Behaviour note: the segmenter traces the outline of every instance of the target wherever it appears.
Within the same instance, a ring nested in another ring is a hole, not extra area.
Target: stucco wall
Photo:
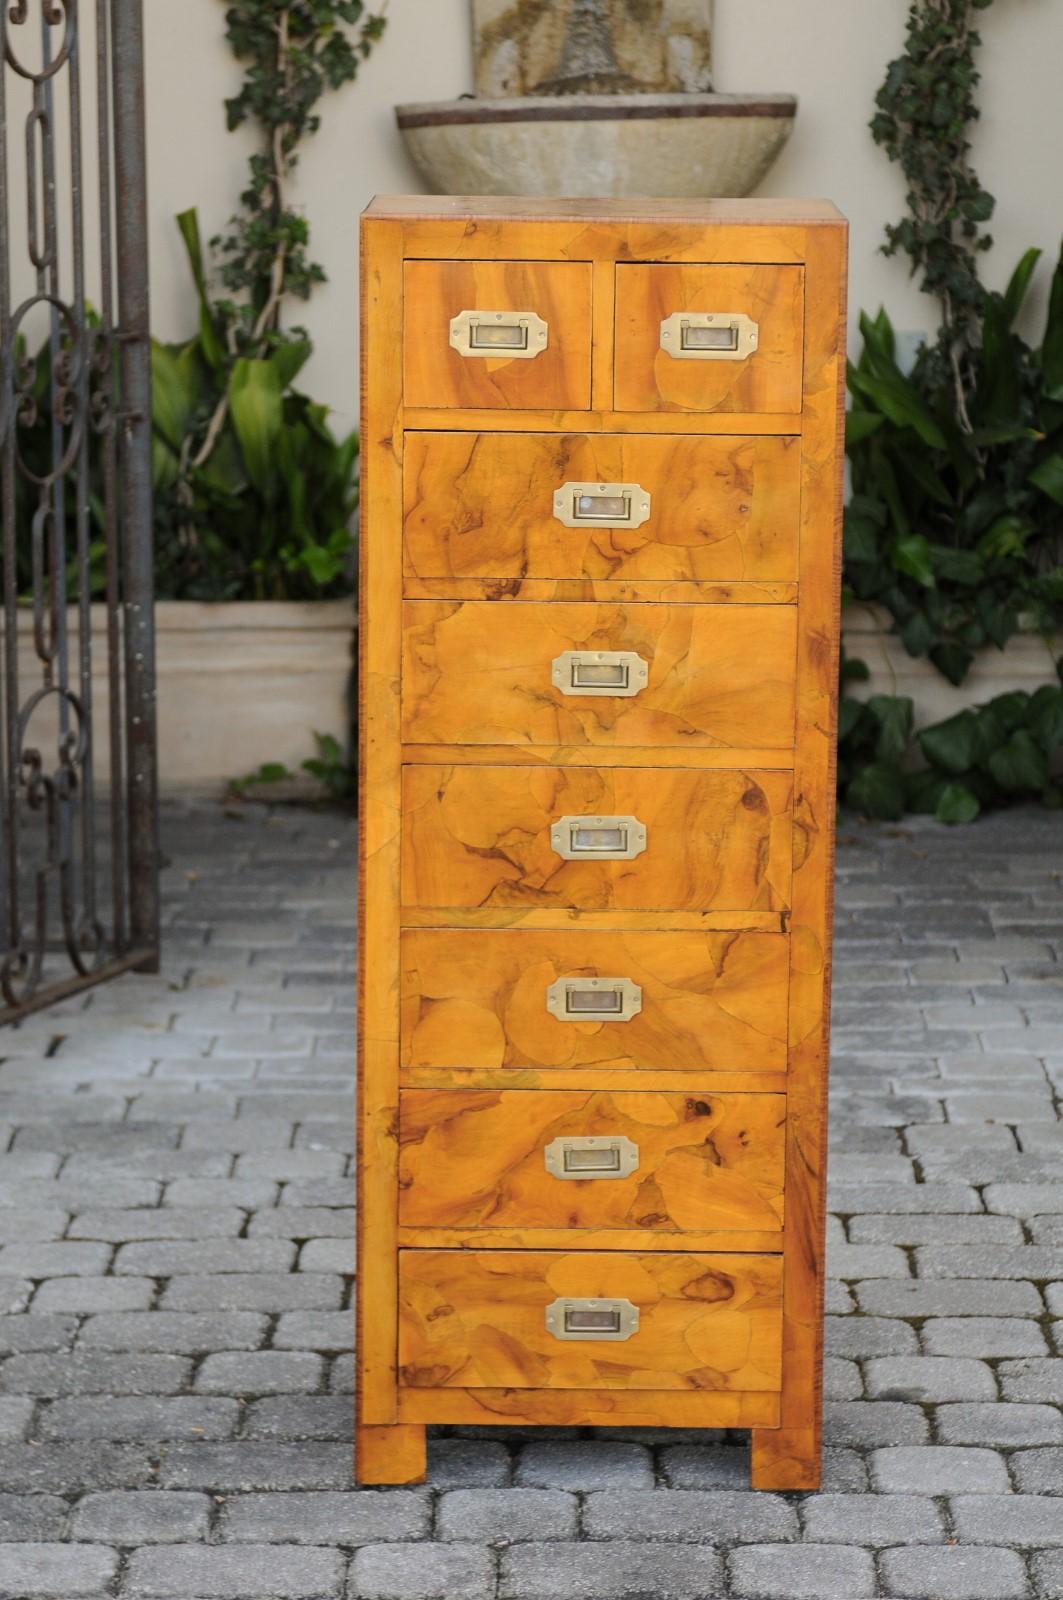
[[[878,255],[883,221],[903,211],[902,181],[870,139],[866,126],[886,62],[903,44],[906,0],[716,0],[716,85],[723,90],[796,92],[802,102],[792,142],[762,188],[763,194],[826,195],[837,202],[853,223],[851,293],[853,307],[887,304],[899,328],[916,331],[932,325],[933,313],[906,278],[905,266]],[[352,425],[357,405],[356,215],[374,192],[416,191],[420,184],[404,153],[390,110],[395,101],[445,99],[470,90],[472,73],[467,0],[390,0],[389,30],[359,82],[324,103],[324,128],[305,150],[295,193],[312,221],[314,251],[332,279],[301,312],[318,345],[306,382],[338,412],[337,424]],[[154,323],[161,335],[174,338],[194,327],[194,310],[172,214],[195,203],[208,233],[222,225],[232,210],[244,177],[245,139],[225,133],[222,101],[238,84],[238,70],[224,43],[224,0],[147,0]],[[1036,242],[1053,255],[1063,229],[1063,106],[1058,93],[1059,62],[1063,61],[1063,0],[998,0],[982,18],[983,118],[976,135],[976,159],[986,185],[997,197],[996,248],[985,264],[990,281],[1003,281],[1022,249]],[[1046,270],[1042,267],[1033,311],[1042,305]]]

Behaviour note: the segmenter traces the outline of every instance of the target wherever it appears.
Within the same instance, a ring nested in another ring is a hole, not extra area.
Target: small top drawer
[[[404,397],[406,405],[444,408],[585,409],[590,405],[591,359],[591,266],[587,262],[407,261],[404,270]]]
[[[615,406],[618,411],[676,411],[791,414],[801,412],[804,275],[802,267],[769,265],[623,264],[616,268]]]

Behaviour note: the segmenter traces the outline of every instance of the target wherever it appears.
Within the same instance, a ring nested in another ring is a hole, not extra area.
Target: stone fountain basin
[[[742,197],[757,186],[789,137],[798,103],[792,95],[732,95],[713,93],[676,93],[475,99],[397,106],[396,117],[411,155],[431,192],[482,195],[512,194],[587,197]]]

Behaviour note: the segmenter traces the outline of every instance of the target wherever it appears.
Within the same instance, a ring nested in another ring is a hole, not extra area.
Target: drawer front
[[[780,1231],[783,1213],[785,1096],[776,1095],[454,1090],[407,1090],[400,1097],[399,1223],[422,1227],[624,1229],[673,1232],[723,1230]]]
[[[515,261],[407,261],[404,270],[404,401],[407,406],[470,408],[586,409],[590,402],[591,310],[591,266],[587,263],[531,263]],[[490,341],[510,339],[525,341],[520,350]]]
[[[672,1070],[786,1070],[788,937],[769,933],[655,933],[446,930],[406,930],[401,939],[401,1059],[406,1067],[517,1068],[559,1069],[588,1067]],[[589,1015],[586,1009],[598,989],[601,1007]]]
[[[406,907],[469,909],[483,907],[642,911],[783,910],[789,903],[792,846],[791,777],[784,772],[689,771],[678,769],[436,766],[423,765],[403,769],[402,899]]]
[[[718,1390],[740,1392],[777,1392],[781,1375],[782,1256],[751,1254],[640,1254],[617,1252],[402,1251],[399,1258],[399,1380],[405,1387]],[[611,1304],[626,1337],[570,1336],[596,1315],[586,1301],[606,1301],[597,1314],[607,1321]],[[547,1316],[563,1336],[549,1330]]]
[[[404,467],[404,571],[421,579],[590,579],[598,581],[785,581],[797,578],[800,440],[768,437],[645,437],[411,433],[406,435]]]
[[[627,746],[789,749],[793,747],[796,606],[636,605],[415,601],[403,605],[403,738],[410,743]],[[624,656],[623,666],[608,660],[599,673],[626,672],[626,693],[609,689],[563,692],[576,679],[594,677],[596,657]]]
[[[615,407],[621,411],[664,411],[797,413],[801,411],[804,271],[797,266],[624,264],[616,268]],[[713,325],[703,326],[706,317],[713,317],[722,337],[734,321],[740,349],[680,349],[684,343],[716,337]],[[750,348],[747,333],[755,326],[755,344]]]

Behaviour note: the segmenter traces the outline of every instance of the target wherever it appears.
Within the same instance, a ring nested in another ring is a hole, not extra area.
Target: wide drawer
[[[791,816],[792,781],[788,773],[652,768],[422,766],[403,768],[402,899],[406,908],[478,908],[703,911],[783,910],[788,906],[793,839]]]
[[[410,601],[403,605],[402,736],[408,743],[565,745],[791,749],[794,741],[796,607],[778,605],[735,606],[662,604],[518,603]]]
[[[618,411],[679,411],[795,414],[801,411],[804,304],[804,269],[797,266],[734,264],[628,264],[616,268],[615,406]]]
[[[651,1068],[661,1070],[784,1070],[786,1064],[788,937],[775,932],[645,933],[582,931],[408,930],[401,935],[401,1060],[406,1067],[509,1068]]]
[[[590,579],[600,581],[782,581],[796,579],[800,483],[800,441],[794,438],[756,437],[531,435],[407,433],[404,464],[404,572],[422,579]]]
[[[455,408],[586,409],[590,402],[591,306],[591,268],[589,263],[409,260],[404,267],[404,401],[407,406]]]
[[[780,1388],[782,1257],[758,1254],[630,1254],[621,1252],[419,1251],[399,1252],[399,1378],[403,1387],[533,1389],[662,1389],[773,1392]],[[584,1330],[597,1316],[610,1337]],[[586,1302],[606,1301],[596,1310]]]
[[[717,1230],[780,1231],[783,1213],[785,1096],[777,1094],[749,1094],[451,1090],[405,1090],[400,1097],[399,1222],[405,1226],[445,1228],[544,1228],[640,1230],[675,1233]]]

